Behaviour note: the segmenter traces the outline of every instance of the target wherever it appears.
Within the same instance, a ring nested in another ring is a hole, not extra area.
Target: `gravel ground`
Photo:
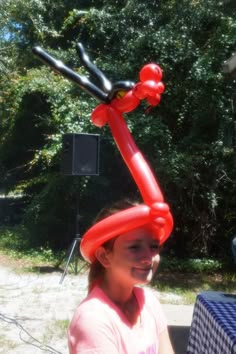
[[[64,354],[68,353],[66,335],[68,324],[77,305],[86,294],[87,280],[86,275],[81,274],[77,276],[68,274],[60,285],[61,273],[40,274],[18,273],[5,266],[0,268],[0,353],[19,354],[60,353]]]
[[[55,272],[44,274],[26,273],[18,272],[13,268],[6,265],[0,267],[0,354],[32,354],[53,353],[68,354],[66,333],[68,325],[76,307],[87,292],[87,278],[86,274],[72,275],[68,273],[60,285],[61,273]],[[191,322],[192,312],[193,306],[175,305],[169,305],[165,304],[163,307],[170,325],[181,326],[179,325],[189,326]],[[173,302],[173,295],[155,293],[161,300],[164,295],[165,301],[170,297],[170,302]]]

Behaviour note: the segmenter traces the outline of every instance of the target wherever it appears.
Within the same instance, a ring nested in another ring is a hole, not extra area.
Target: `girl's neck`
[[[133,290],[134,290],[133,287],[127,288],[123,288],[119,286],[114,286],[114,284],[111,285],[104,280],[102,284],[101,283],[101,287],[104,292],[109,298],[119,309],[121,311],[128,321],[132,326],[136,324],[138,324],[137,323],[139,319],[140,311],[136,297]]]
[[[105,278],[101,284],[101,287],[108,297],[116,304],[120,304],[120,306],[124,305],[131,300],[134,296],[133,290],[133,286],[125,286],[121,284],[116,284],[114,281],[110,282]]]

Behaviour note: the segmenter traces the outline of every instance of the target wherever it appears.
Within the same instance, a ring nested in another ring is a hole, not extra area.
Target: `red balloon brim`
[[[145,225],[149,225],[160,244],[160,245],[164,243],[169,236],[172,230],[173,226],[173,220],[171,215],[169,212],[165,217],[165,222],[161,227],[158,223],[158,217],[153,215],[149,206],[142,204],[119,212],[104,219],[92,226],[84,235],[81,241],[80,248],[81,254],[84,258],[86,260],[91,264],[95,259],[95,254],[96,249],[102,245],[107,241],[126,232]]]

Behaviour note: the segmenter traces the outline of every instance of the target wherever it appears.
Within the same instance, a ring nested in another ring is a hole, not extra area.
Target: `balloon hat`
[[[102,127],[106,124],[108,124],[117,146],[138,188],[143,199],[143,204],[126,209],[107,217],[93,225],[84,235],[81,241],[80,248],[82,256],[90,263],[95,260],[95,252],[97,248],[112,238],[121,234],[142,226],[147,225],[151,228],[160,245],[164,243],[170,235],[173,228],[173,219],[168,204],[165,203],[161,190],[147,162],[135,143],[122,114],[130,112],[138,106],[141,100],[145,99],[151,107],[159,104],[164,88],[162,81],[162,72],[160,68],[157,64],[153,63],[145,65],[141,70],[139,74],[140,81],[135,84],[130,81],[120,81],[113,83],[108,80],[102,71],[97,68],[90,60],[81,43],[77,47],[78,53],[82,62],[87,69],[99,82],[100,86],[95,85],[85,77],[78,74],[63,64],[62,62],[55,59],[39,47],[33,48],[33,52],[48,65],[61,74],[70,80],[78,84],[81,88],[101,102],[93,111],[91,117],[93,124],[98,127]]]

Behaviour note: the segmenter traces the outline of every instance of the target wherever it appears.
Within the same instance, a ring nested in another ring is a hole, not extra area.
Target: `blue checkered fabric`
[[[187,350],[187,354],[236,354],[236,299],[225,294],[220,294],[218,293],[215,299],[210,292],[210,296],[205,292],[197,296],[197,297],[194,309]]]

